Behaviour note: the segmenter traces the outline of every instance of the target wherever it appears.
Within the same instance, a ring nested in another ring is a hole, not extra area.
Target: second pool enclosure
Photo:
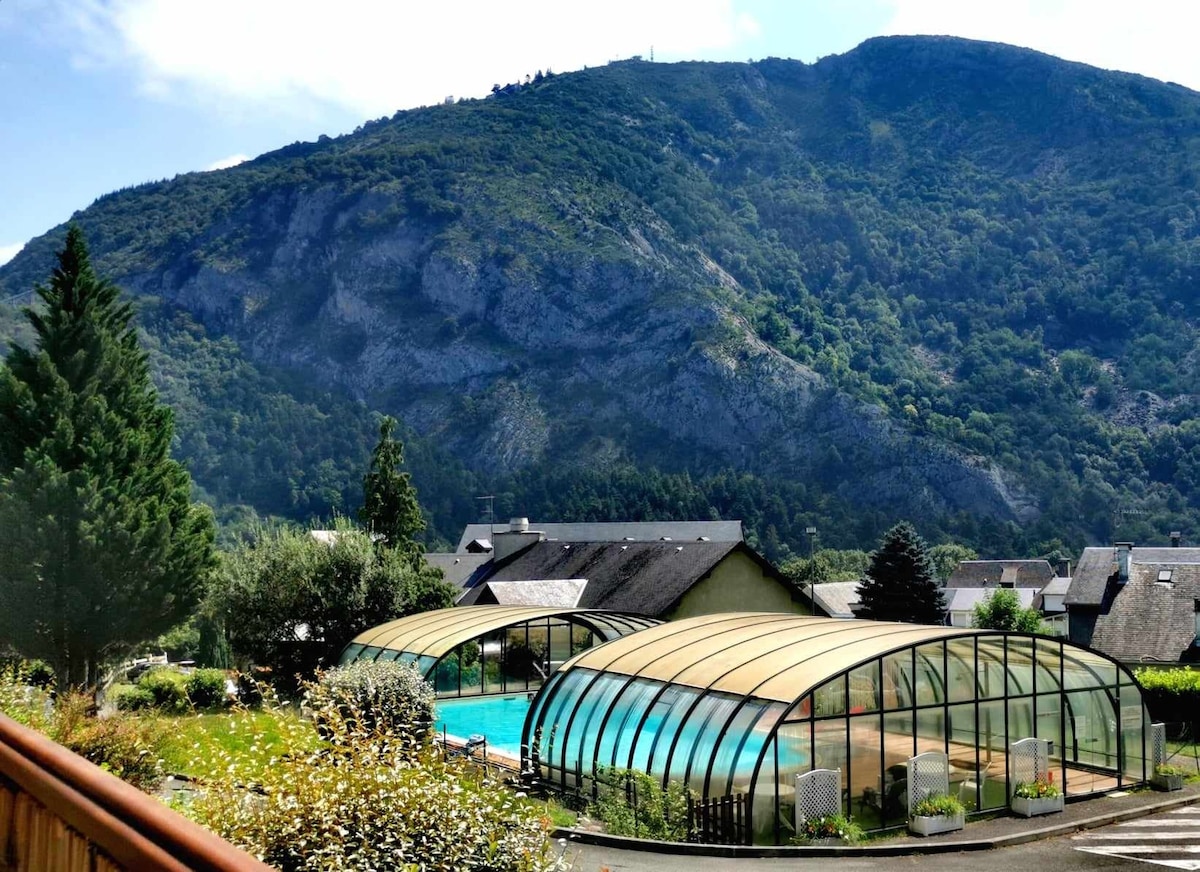
[[[495,650],[499,665],[468,689],[481,694],[536,688],[522,731],[522,769],[536,769],[544,783],[565,792],[592,795],[610,770],[637,769],[662,782],[683,781],[700,797],[744,797],[748,838],[759,843],[788,843],[795,818],[795,776],[814,769],[840,769],[841,808],[869,830],[897,827],[907,822],[907,760],[926,751],[942,751],[949,759],[950,791],[973,813],[1007,808],[1016,777],[1010,754],[1011,743],[1031,737],[1050,741],[1050,777],[1071,799],[1149,780],[1149,723],[1139,687],[1126,668],[1102,654],[1056,638],[958,628],[806,617],[776,613],[722,613],[645,626],[578,649],[568,658],[547,657],[548,678],[534,683],[505,663],[504,654],[522,646],[496,643],[504,635],[489,623],[477,643],[486,668],[488,650]],[[462,639],[454,643],[460,657],[459,687],[439,686],[439,697],[461,694]],[[577,627],[560,612],[528,620],[560,620]],[[436,675],[436,663],[408,655]],[[351,659],[370,651],[348,647]],[[434,626],[446,619],[428,613]]]

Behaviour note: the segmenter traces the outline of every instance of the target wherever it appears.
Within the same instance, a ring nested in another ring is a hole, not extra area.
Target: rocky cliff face
[[[358,218],[390,206],[385,196],[347,198],[335,188],[323,188],[248,206],[227,220],[231,226],[254,225],[262,242],[225,265],[164,264],[161,269],[116,276],[123,285],[138,293],[163,297],[218,330],[235,335],[258,360],[293,368],[400,417],[420,433],[435,437],[476,470],[508,471],[550,458],[584,465],[614,442],[637,457],[642,441],[652,441],[701,470],[729,467],[821,483],[851,500],[912,515],[965,512],[1003,520],[1028,519],[1037,508],[1016,482],[988,463],[902,431],[877,409],[838,393],[818,374],[766,345],[711,289],[737,283],[701,252],[680,244],[660,227],[605,228],[604,250],[524,251],[517,260],[483,252],[476,239],[460,242],[436,227],[409,221],[363,234]]]

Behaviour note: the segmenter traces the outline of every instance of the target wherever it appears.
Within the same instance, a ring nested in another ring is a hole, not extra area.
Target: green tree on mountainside
[[[94,685],[106,663],[181,623],[196,605],[214,563],[213,526],[210,510],[190,502],[191,482],[186,469],[168,455],[174,427],[171,411],[159,403],[136,332],[131,305],[121,300],[119,289],[93,272],[82,231],[72,225],[48,286],[35,288],[45,311],[26,311],[36,338],[33,349],[14,344],[0,373],[0,636],[23,655],[53,662],[62,686]]]
[[[946,608],[943,593],[934,576],[926,544],[909,522],[900,522],[885,534],[879,548],[872,554],[866,576],[858,588],[861,605],[859,617],[866,619],[931,624],[943,624]]]
[[[422,549],[412,538],[425,529],[425,522],[409,473],[399,471],[404,460],[402,443],[393,436],[397,421],[386,415],[380,423],[378,443],[373,451],[369,469],[363,480],[364,503],[358,517],[369,533],[382,537],[381,542],[388,548],[402,550],[417,557]]]

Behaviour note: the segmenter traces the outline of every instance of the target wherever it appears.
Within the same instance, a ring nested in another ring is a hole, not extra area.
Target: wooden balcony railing
[[[184,870],[265,872],[271,868],[143,793],[37,733],[0,714],[0,872],[90,872]]]

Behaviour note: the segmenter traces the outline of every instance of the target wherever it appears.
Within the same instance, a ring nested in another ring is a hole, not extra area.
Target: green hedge
[[[1167,724],[1190,723],[1200,720],[1200,670],[1185,667],[1171,668],[1156,668],[1148,667],[1135,670],[1135,676],[1142,688],[1144,699],[1152,721],[1163,722]]]

